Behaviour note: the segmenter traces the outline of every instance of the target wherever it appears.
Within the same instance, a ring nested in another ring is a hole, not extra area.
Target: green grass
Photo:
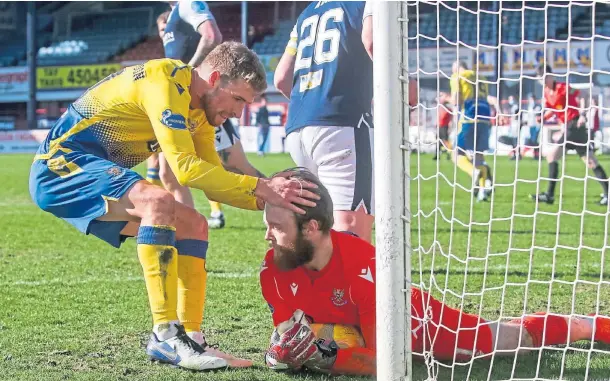
[[[187,380],[322,380],[330,377],[307,373],[295,375],[276,373],[264,369],[263,356],[272,327],[269,312],[261,296],[257,277],[259,265],[267,247],[261,213],[226,208],[227,228],[211,232],[208,258],[209,280],[204,327],[210,342],[220,342],[223,349],[255,361],[255,368],[197,374],[147,362],[143,347],[151,328],[145,289],[132,239],[118,251],[95,238],[81,235],[72,227],[35,207],[30,200],[27,187],[31,155],[0,156],[0,244],[0,379],[25,380]],[[474,293],[462,299],[448,295],[447,303],[491,319],[546,309],[556,312],[588,313],[594,311],[599,299],[600,313],[610,314],[610,266],[607,210],[595,205],[600,187],[589,179],[585,204],[582,181],[566,180],[563,184],[563,201],[552,206],[542,205],[534,218],[535,207],[526,196],[536,191],[537,163],[526,159],[519,164],[517,186],[498,186],[492,203],[472,203],[468,190],[451,187],[443,178],[434,177],[438,164],[422,154],[419,165],[421,175],[412,184],[413,231],[412,244],[416,251],[413,256],[413,281],[431,287],[432,278],[440,288],[447,287],[459,294]],[[512,377],[584,379],[588,363],[589,379],[607,379],[610,357],[609,353],[593,352],[589,362],[584,350],[591,344],[580,342],[571,348],[487,361],[475,361],[472,366],[440,367],[438,379],[489,379],[504,379]],[[271,155],[265,158],[249,157],[266,174],[291,166],[292,162],[286,155]],[[515,178],[515,163],[499,157],[496,166],[496,183],[511,184]],[[567,165],[567,174],[582,177],[584,165],[570,156]],[[439,161],[441,171],[452,183],[454,174],[451,162]],[[414,363],[414,379],[424,379],[428,372],[422,363]],[[195,192],[197,205],[203,213],[208,214],[208,206],[201,192]],[[469,177],[458,173],[458,182],[469,188]],[[610,347],[597,344],[595,350],[609,351]],[[604,159],[603,165],[610,170],[610,160]],[[440,296],[436,286],[432,286],[433,295]],[[417,168],[417,157],[413,156],[413,167]],[[347,377],[333,377],[337,380],[354,379]],[[544,165],[540,173],[548,173]]]

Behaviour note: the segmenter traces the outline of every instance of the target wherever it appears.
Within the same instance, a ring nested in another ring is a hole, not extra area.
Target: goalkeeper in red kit
[[[313,174],[303,169],[296,169],[292,179],[318,185],[312,191],[321,197],[314,208],[303,207],[307,214],[301,215],[268,204],[265,209],[264,219],[267,226],[266,238],[272,246],[261,266],[260,279],[263,295],[272,313],[274,326],[270,346],[265,356],[267,365],[275,370],[303,368],[337,374],[372,375],[376,373],[375,312],[375,247],[351,234],[333,230],[333,205],[327,190]],[[411,288],[411,322],[413,352],[430,351],[436,359],[452,361],[503,351],[496,354],[515,352],[551,345],[562,345],[581,340],[593,340],[610,343],[610,318],[597,315],[585,316],[539,313],[525,316],[517,320],[505,322],[487,321],[480,317],[449,307],[422,290]],[[312,327],[319,324],[353,326],[361,333],[363,344],[340,348],[334,341],[320,338]]]

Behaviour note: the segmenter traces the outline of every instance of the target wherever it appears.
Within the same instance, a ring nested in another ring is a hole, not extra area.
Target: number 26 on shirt
[[[295,66],[294,68],[295,72],[301,69],[307,69],[311,67],[312,63],[312,59],[317,65],[333,61],[337,58],[339,51],[339,46],[341,34],[339,29],[335,28],[327,28],[328,22],[332,19],[334,23],[338,23],[343,22],[344,16],[344,10],[341,8],[335,8],[329,10],[320,16],[316,15],[309,17],[302,22],[300,30],[300,34],[301,38],[298,44]],[[313,54],[308,57],[304,57],[304,49],[314,45]],[[305,36],[308,28],[309,34]]]

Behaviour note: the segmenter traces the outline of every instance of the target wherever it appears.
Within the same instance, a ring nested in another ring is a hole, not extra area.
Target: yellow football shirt
[[[234,206],[253,210],[257,209],[254,193],[258,178],[227,172],[223,167],[214,145],[214,127],[209,123],[203,110],[190,108],[191,98],[188,90],[193,68],[177,60],[159,59],[142,64],[125,68],[94,85],[72,104],[52,129],[46,143],[34,160],[47,160],[58,152],[80,151],[98,156],[130,169],[147,159],[153,152],[163,152],[174,174],[183,185],[203,190],[210,199]]]
[[[480,99],[486,99],[488,95],[488,88],[487,83],[478,80],[477,75],[473,70],[466,70],[462,69],[458,73],[454,73],[450,80],[451,93],[458,93],[458,104],[462,105],[465,101]]]

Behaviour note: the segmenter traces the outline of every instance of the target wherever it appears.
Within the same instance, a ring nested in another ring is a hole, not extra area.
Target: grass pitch
[[[31,155],[0,156],[0,287],[0,379],[21,380],[346,380],[355,378],[322,376],[310,373],[292,374],[273,373],[264,368],[263,356],[272,327],[269,313],[258,286],[258,267],[267,247],[261,213],[226,208],[227,226],[221,231],[211,231],[208,258],[209,281],[204,328],[210,343],[220,342],[222,349],[257,362],[254,369],[193,373],[147,362],[143,347],[147,340],[151,325],[147,299],[133,239],[117,251],[94,237],[83,236],[72,227],[32,205],[27,188]],[[412,156],[412,165],[421,175],[412,182],[413,248],[422,248],[413,254],[413,280],[431,288],[434,295],[443,297],[437,289],[449,288],[464,299],[446,293],[446,302],[492,320],[540,310],[567,313],[610,312],[610,249],[608,210],[593,204],[601,190],[595,181],[589,179],[585,201],[583,181],[566,179],[560,189],[563,198],[552,205],[540,205],[534,218],[535,206],[526,196],[537,191],[538,163],[525,158],[519,165],[499,157],[495,165],[498,185],[492,203],[471,203],[468,177],[458,172],[456,180],[466,188],[451,187],[454,177],[453,165],[447,161],[433,162],[428,155]],[[610,347],[582,342],[567,348],[534,352],[524,356],[478,360],[451,368],[444,363],[434,368],[439,380],[534,378],[585,380],[609,379]],[[264,158],[249,156],[253,163],[267,174],[293,165],[287,155],[271,155]],[[582,178],[585,166],[572,156],[567,160],[566,174]],[[414,379],[425,379],[429,373],[422,363],[414,363]],[[198,208],[207,215],[209,211],[202,192],[194,192]],[[610,170],[610,160],[604,158],[602,164]],[[548,173],[544,163],[540,174]],[[436,176],[438,168],[444,177]]]

